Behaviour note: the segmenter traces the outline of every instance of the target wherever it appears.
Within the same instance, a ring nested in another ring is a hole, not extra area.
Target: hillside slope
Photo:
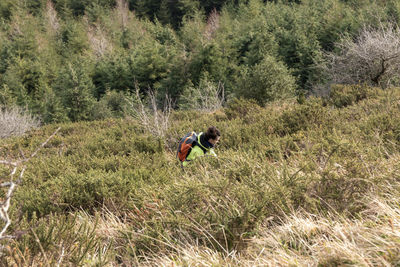
[[[320,265],[324,266],[355,265],[400,265],[400,212],[399,208],[400,156],[400,88],[385,90],[356,86],[338,86],[333,90],[329,99],[310,98],[301,104],[294,101],[276,102],[262,108],[249,101],[239,100],[230,103],[226,109],[210,114],[195,112],[175,112],[171,115],[169,129],[163,138],[150,135],[137,120],[129,119],[117,119],[46,126],[23,137],[0,140],[0,159],[18,159],[21,150],[28,156],[59,126],[61,131],[28,163],[22,183],[17,187],[12,200],[11,214],[12,224],[7,232],[19,238],[1,241],[5,247],[0,261],[3,266],[24,266],[55,265],[60,262],[62,266],[173,265],[229,265]],[[221,142],[217,149],[218,158],[200,158],[183,172],[175,158],[175,148],[180,137],[190,130],[203,131],[210,125],[216,125],[222,132]],[[10,170],[0,164],[0,176],[6,180]]]

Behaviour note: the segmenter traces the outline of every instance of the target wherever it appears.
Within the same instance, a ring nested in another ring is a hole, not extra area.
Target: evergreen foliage
[[[54,83],[54,89],[61,97],[63,101],[64,107],[66,109],[68,117],[73,121],[85,120],[90,119],[91,113],[95,100],[93,96],[94,86],[89,76],[89,73],[85,65],[78,62],[69,62],[60,72]]]
[[[285,65],[280,62],[278,62],[271,56],[266,56],[261,62],[251,67],[243,68],[238,79],[238,96],[242,96],[248,98],[256,99],[259,104],[264,105],[265,103],[280,99],[288,98],[294,95],[295,87],[295,80],[293,76],[291,76]]]
[[[251,0],[247,1],[207,1],[97,0],[11,1],[5,0],[0,3],[0,96],[4,105],[17,104],[28,108],[45,122],[62,121],[68,118],[74,120],[101,118],[114,115],[109,112],[92,116],[89,111],[109,90],[132,94],[136,82],[143,94],[149,89],[157,91],[160,104],[168,94],[177,109],[190,88],[202,88],[204,76],[212,84],[223,84],[227,100],[234,97],[252,98],[263,105],[273,100],[305,95],[320,84],[326,82],[326,73],[318,67],[324,63],[326,53],[339,53],[336,43],[345,37],[350,40],[358,38],[361,30],[366,27],[393,25],[398,21],[399,7],[397,1],[342,1],[338,0],[274,1]],[[74,82],[61,79],[73,79],[66,70],[71,62],[78,62],[82,66],[72,68],[84,78],[87,89],[72,93]],[[73,107],[71,95],[81,93],[80,99],[88,99],[86,108]],[[386,80],[397,81],[397,77],[385,77]],[[99,102],[97,107],[105,106]]]

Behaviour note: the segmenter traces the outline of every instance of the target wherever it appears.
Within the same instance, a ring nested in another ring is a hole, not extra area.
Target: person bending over
[[[209,155],[216,156],[214,149],[215,145],[219,142],[220,136],[220,131],[214,126],[210,126],[205,133],[202,132],[197,135],[195,132],[190,133],[183,137],[180,142],[178,148],[177,155],[181,162],[183,167],[188,166],[189,162],[201,156],[205,155]]]

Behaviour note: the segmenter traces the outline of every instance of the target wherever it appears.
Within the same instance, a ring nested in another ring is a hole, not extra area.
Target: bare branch
[[[139,87],[135,83],[136,91],[136,103],[131,103],[133,115],[140,122],[143,127],[153,135],[160,137],[164,137],[169,126],[169,119],[172,109],[172,102],[168,96],[166,96],[164,107],[161,111],[158,107],[156,99],[156,94],[149,89],[148,94],[150,107],[146,107],[141,99]]]
[[[218,85],[206,79],[203,79],[198,87],[189,87],[181,97],[181,107],[187,109],[191,109],[203,111],[208,112],[213,112],[219,109],[221,109],[225,101],[225,94],[223,82],[219,82]]]
[[[51,31],[52,31],[55,33],[57,32],[60,26],[59,21],[57,17],[57,13],[51,0],[48,0],[46,4],[46,14]]]
[[[46,141],[39,146],[31,155],[28,159],[25,159],[21,161],[24,162],[29,161],[32,157],[36,156],[36,155],[41,148],[42,148],[55,136],[61,128],[62,127],[58,127],[54,133],[50,136],[48,137]]]
[[[23,163],[25,163],[35,156],[36,156],[40,149],[44,147],[57,133],[61,129],[60,127],[51,135],[33,152],[29,158],[25,158],[24,155],[22,160],[16,161],[14,162],[6,160],[0,160],[0,164],[14,167],[10,173],[9,178],[10,176],[10,181],[1,183],[0,188],[8,187],[8,190],[4,200],[0,204],[0,219],[4,221],[5,224],[0,232],[0,239],[7,239],[14,238],[14,236],[8,235],[4,235],[11,223],[11,219],[9,217],[8,212],[12,196],[18,184],[21,183],[26,167]],[[18,179],[14,182],[14,176],[19,168],[21,168]]]
[[[129,12],[128,2],[124,0],[117,0],[117,6],[116,8],[119,19],[120,17],[122,29],[124,30],[127,28],[129,20],[129,16],[130,10]]]
[[[50,266],[47,256],[41,243],[40,240],[37,235],[33,228],[30,228],[30,229],[33,234],[35,238],[35,240],[38,244],[41,251],[45,260],[47,266]]]
[[[107,36],[109,35],[99,23],[93,24],[95,25],[90,25],[86,17],[87,28],[88,26],[87,34],[89,42],[90,45],[95,55],[99,58],[103,57],[106,53],[111,52],[113,49],[112,43],[109,41]]]
[[[25,110],[18,107],[6,107],[0,106],[0,138],[6,138],[12,136],[16,136],[21,135],[33,128],[38,127],[40,123],[38,119],[31,115]]]
[[[207,40],[212,40],[214,36],[220,25],[219,21],[219,17],[220,17],[216,9],[214,9],[209,16],[206,27],[205,26],[204,34],[203,34]]]
[[[0,164],[13,166],[17,166],[18,165],[14,162],[12,162],[4,160],[0,160]]]
[[[338,53],[330,52],[325,55],[329,63],[322,68],[329,74],[332,83],[345,84],[366,83],[372,86],[379,86],[383,88],[390,86],[396,86],[400,84],[399,72],[400,70],[400,30],[397,25],[390,24],[386,26],[380,25],[378,29],[370,27],[364,27],[355,41],[350,38],[343,38],[336,46],[341,51]]]
[[[57,264],[57,267],[61,266],[62,261],[64,256],[65,251],[64,246],[62,246],[61,251],[60,257]]]

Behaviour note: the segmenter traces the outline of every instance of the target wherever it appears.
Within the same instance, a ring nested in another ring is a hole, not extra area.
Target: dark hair
[[[217,136],[220,136],[220,131],[214,126],[210,126],[207,130],[207,132],[205,134],[205,138],[206,140],[213,139],[217,139]]]

